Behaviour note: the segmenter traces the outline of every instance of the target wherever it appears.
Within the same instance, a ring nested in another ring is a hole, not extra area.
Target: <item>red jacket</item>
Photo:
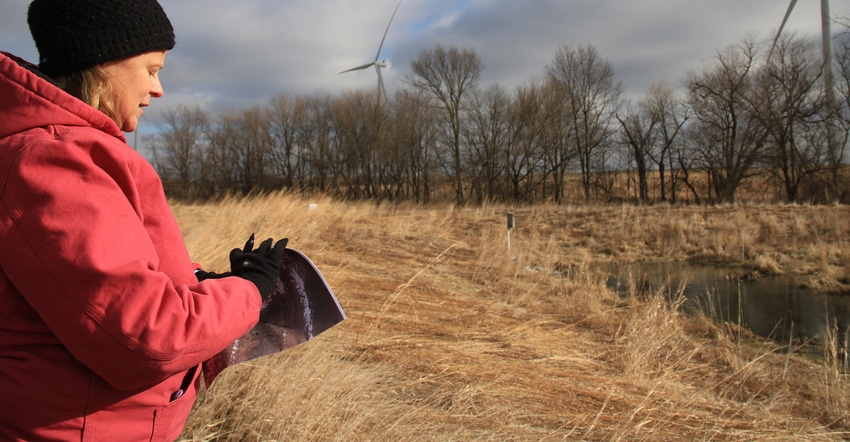
[[[126,144],[124,136],[112,120],[19,65],[20,61],[0,52],[0,440],[173,440],[178,437],[193,404],[200,381],[194,368],[246,332],[258,321],[261,299],[254,284],[236,277],[198,282],[180,231],[166,201],[158,175],[146,160]],[[189,387],[183,397],[171,400],[181,385]]]

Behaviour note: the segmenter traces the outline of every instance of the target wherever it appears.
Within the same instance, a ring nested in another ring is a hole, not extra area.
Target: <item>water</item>
[[[717,320],[741,325],[760,336],[787,343],[792,339],[799,341],[815,340],[822,341],[828,336],[828,330],[837,337],[846,354],[850,347],[850,296],[828,295],[817,293],[802,287],[799,279],[792,276],[776,276],[753,278],[729,277],[741,273],[732,269],[713,266],[678,263],[634,264],[611,274],[607,286],[626,295],[629,291],[630,281],[635,281],[640,290],[654,292],[659,290],[676,291],[682,283],[686,283],[683,293],[687,300],[686,309],[692,312],[696,309]]]

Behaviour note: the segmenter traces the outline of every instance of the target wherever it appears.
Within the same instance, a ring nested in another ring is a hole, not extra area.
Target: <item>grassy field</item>
[[[822,291],[846,292],[850,286],[850,210],[845,206],[597,207],[512,207],[390,206],[274,195],[205,205],[173,205],[193,257],[211,270],[227,270],[227,253],[254,231],[258,237],[290,237],[289,245],[310,255],[332,286],[349,318],[316,339],[286,352],[229,368],[199,400],[183,434],[185,440],[438,441],[501,440],[845,440],[850,438],[850,383],[836,337],[818,346],[815,358],[703,317],[681,315],[677,301],[649,293],[620,298],[608,288],[597,264],[660,260],[720,262],[759,272],[800,274],[807,285]],[[517,214],[508,252],[505,213]]]

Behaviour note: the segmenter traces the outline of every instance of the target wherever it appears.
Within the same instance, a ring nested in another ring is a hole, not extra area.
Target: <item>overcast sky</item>
[[[380,56],[391,64],[382,72],[389,94],[399,87],[417,54],[438,44],[476,50],[483,63],[482,85],[497,83],[509,88],[541,77],[561,45],[592,45],[611,63],[629,95],[643,94],[652,83],[664,79],[676,87],[688,69],[698,68],[719,50],[742,41],[750,33],[766,39],[776,31],[789,4],[785,0],[402,0]],[[182,103],[199,104],[212,113],[227,109],[240,109],[263,103],[279,93],[311,95],[316,92],[340,93],[347,90],[376,88],[374,68],[338,75],[338,72],[372,61],[397,0],[159,0],[175,27],[177,46],[169,54],[161,77],[166,93],[146,113],[145,120],[152,126],[158,121],[158,110]],[[36,62],[37,54],[26,24],[27,0],[1,0],[0,48]],[[798,2],[785,30],[814,38],[820,37],[820,1],[804,0]],[[832,1],[832,16],[850,17],[850,0]],[[843,29],[833,25],[833,33]]]

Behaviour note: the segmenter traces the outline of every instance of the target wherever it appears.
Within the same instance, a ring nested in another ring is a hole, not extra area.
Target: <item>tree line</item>
[[[846,202],[850,197],[846,167],[850,114],[850,39],[845,32],[838,41],[833,62],[836,84],[833,100],[824,90],[824,63],[816,45],[806,38],[784,35],[770,53],[767,42],[748,38],[719,52],[699,68],[686,72],[679,89],[659,81],[637,99],[626,99],[611,63],[591,45],[561,46],[545,69],[545,78],[509,89],[497,84],[484,87],[479,83],[483,65],[475,50],[440,46],[422,51],[412,62],[403,87],[388,99],[373,91],[353,91],[342,94],[278,95],[261,105],[211,116],[195,104],[165,110],[159,132],[152,138],[152,160],[172,198],[199,199],[282,189],[299,192],[329,194],[339,198],[427,202],[447,200],[460,204],[499,201],[516,203],[629,200],[640,202],[733,202],[743,185],[757,177],[772,200],[794,202]]]

